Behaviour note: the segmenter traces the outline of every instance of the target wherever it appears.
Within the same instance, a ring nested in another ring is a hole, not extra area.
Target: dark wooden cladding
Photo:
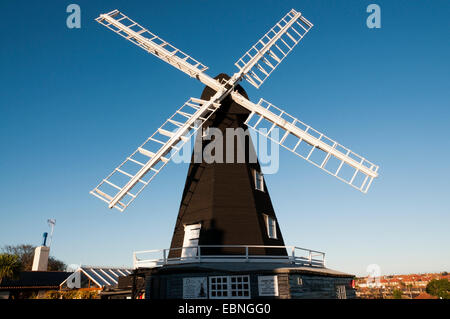
[[[268,215],[276,220],[275,214],[268,191],[267,186],[264,181],[264,192],[257,190],[255,186],[253,170],[261,171],[259,162],[249,163],[250,152],[255,152],[251,139],[247,137],[245,143],[234,141],[234,150],[236,155],[239,149],[245,152],[245,163],[206,163],[203,158],[203,163],[196,163],[192,160],[189,169],[171,244],[171,248],[178,248],[183,246],[184,232],[184,225],[202,223],[198,245],[261,245],[284,246],[282,235],[277,222],[277,239],[269,239],[267,232],[264,215]],[[231,143],[226,138],[225,129],[229,127],[247,129],[244,123],[250,112],[227,97],[219,108],[204,125],[204,129],[208,127],[215,127],[220,129],[224,135],[223,151],[224,157],[227,143]],[[241,248],[202,248],[201,254],[245,254],[245,250]],[[268,255],[286,255],[286,250],[277,248],[268,249],[254,248],[249,250],[249,254]],[[199,133],[195,142],[203,150],[211,141],[201,139],[203,134]],[[216,92],[208,87],[203,90],[201,98],[207,101]],[[170,251],[169,258],[180,257],[182,250]],[[237,89],[243,96],[247,97],[246,92],[239,85]],[[230,78],[224,74],[220,74],[217,78]]]

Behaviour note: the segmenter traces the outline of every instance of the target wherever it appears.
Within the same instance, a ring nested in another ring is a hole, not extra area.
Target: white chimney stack
[[[47,247],[46,244],[48,233],[46,232],[44,233],[43,234],[43,245],[38,247],[36,247],[33,260],[32,271],[47,271],[48,267],[48,262],[50,247]]]
[[[32,267],[32,271],[47,271],[48,264],[48,260],[50,249],[49,247],[45,246],[40,246],[35,248],[34,258]]]

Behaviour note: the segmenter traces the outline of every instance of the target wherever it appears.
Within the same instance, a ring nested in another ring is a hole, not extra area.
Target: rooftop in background
[[[39,288],[58,289],[60,284],[71,274],[70,272],[36,271],[26,271],[20,273],[18,280],[6,279],[2,280],[0,284],[0,290],[25,288],[34,289]]]
[[[434,296],[431,295],[425,292],[423,292],[416,297],[413,299],[438,299],[438,297]]]
[[[84,283],[83,278],[86,278],[88,282],[88,286],[91,287],[90,282],[93,282],[98,288],[107,287],[116,287],[118,284],[119,277],[124,277],[130,275],[133,269],[127,268],[108,267],[88,266],[80,266],[70,277],[66,277],[64,281],[62,281],[60,285],[63,286],[65,283],[68,287],[67,282],[73,280],[78,273],[80,277],[79,287],[74,286],[68,288],[83,288]]]

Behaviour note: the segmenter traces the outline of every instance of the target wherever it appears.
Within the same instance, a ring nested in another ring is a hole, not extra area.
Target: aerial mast
[[[56,223],[56,219],[48,219],[47,222],[50,228],[50,234],[49,238],[48,247],[50,247],[51,246],[52,238],[54,230],[55,225]]]

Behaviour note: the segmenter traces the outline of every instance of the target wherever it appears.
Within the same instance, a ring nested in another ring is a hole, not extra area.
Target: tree
[[[393,298],[396,299],[402,299],[403,292],[401,291],[403,290],[398,289],[394,289],[393,292]]]
[[[48,271],[64,271],[67,269],[67,265],[62,261],[50,256],[48,260]]]
[[[27,244],[22,244],[20,245],[8,245],[3,248],[3,251],[8,254],[13,255],[18,257],[22,265],[23,271],[31,271],[32,269],[33,260],[34,256],[35,246]],[[48,271],[63,271],[66,269],[67,265],[63,262],[51,256],[50,256],[48,260]]]
[[[3,253],[5,254],[0,254],[0,284],[4,278],[12,279],[16,279],[19,275],[22,268],[22,266],[20,260],[16,255],[7,254]]]
[[[426,291],[428,293],[431,295],[436,296],[443,299],[449,299],[450,297],[450,283],[447,279],[443,279],[437,280],[438,279],[433,279],[427,284]]]
[[[26,244],[22,244],[20,245],[8,245],[3,248],[3,251],[7,254],[16,256],[19,258],[22,265],[24,271],[31,271],[33,262],[34,252],[35,247],[31,245]]]

